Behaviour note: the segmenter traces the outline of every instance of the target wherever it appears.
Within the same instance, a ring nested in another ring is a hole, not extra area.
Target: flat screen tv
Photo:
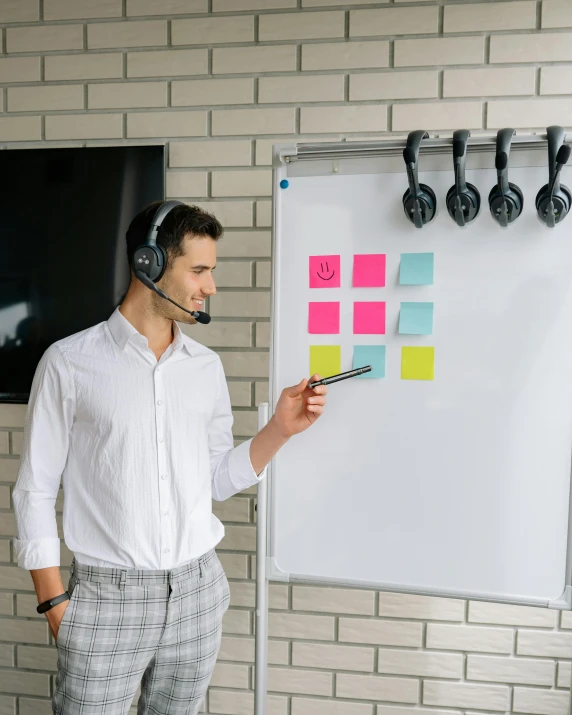
[[[130,275],[126,251],[125,233],[133,216],[154,200],[163,200],[165,196],[165,156],[164,145],[110,147],[19,149],[0,151],[0,214],[3,218],[0,235],[0,403],[28,403],[34,371],[43,353],[55,341],[108,319],[127,291]]]

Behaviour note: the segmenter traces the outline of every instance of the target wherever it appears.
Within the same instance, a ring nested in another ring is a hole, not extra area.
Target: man
[[[290,437],[308,428],[323,412],[327,387],[307,388],[308,379],[283,390],[269,423],[253,438],[233,448],[231,402],[219,355],[183,333],[175,321],[195,324],[195,318],[146,287],[133,273],[133,252],[144,242],[159,201],[135,216],[126,234],[131,281],[124,299],[106,321],[53,343],[44,353],[36,369],[27,410],[20,470],[13,494],[19,538],[14,543],[19,566],[29,570],[57,647],[59,661],[52,707],[55,715],[126,714],[141,682],[138,714],[195,715],[205,695],[220,646],[223,616],[231,600],[228,581],[214,548],[224,536],[224,527],[212,513],[212,499],[223,500],[257,483],[265,466]],[[215,217],[193,206],[175,206],[162,222],[157,241],[167,254],[166,271],[156,284],[173,300],[191,311],[201,310],[204,300],[216,292],[213,275],[222,227]],[[64,491],[63,529],[66,544],[74,554],[67,594],[59,573],[60,547],[54,508],[62,472]]]

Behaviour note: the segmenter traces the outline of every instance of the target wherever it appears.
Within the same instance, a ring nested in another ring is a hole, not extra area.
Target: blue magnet
[[[284,189],[288,188],[289,184],[288,180],[284,179],[280,181],[280,186],[283,190]]]

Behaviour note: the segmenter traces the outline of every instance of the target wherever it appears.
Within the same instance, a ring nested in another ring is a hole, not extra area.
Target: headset
[[[516,185],[508,181],[508,160],[512,139],[516,131],[511,128],[505,128],[498,131],[496,145],[495,167],[497,171],[498,184],[491,189],[488,199],[492,217],[501,227],[506,228],[509,223],[513,223],[522,212],[524,199],[521,189]]]
[[[430,136],[427,131],[417,130],[409,133],[403,155],[407,170],[409,187],[404,194],[402,199],[405,215],[418,229],[433,219],[436,211],[437,202],[435,193],[429,186],[418,182],[418,157],[421,140]]]
[[[559,177],[562,169],[569,159],[571,151],[570,146],[564,143],[565,132],[562,127],[554,125],[547,128],[549,163],[549,182],[542,187],[537,194],[535,203],[538,217],[547,227],[552,228],[563,220],[569,212],[572,204],[572,194],[569,188],[560,183]]]
[[[479,212],[481,201],[479,192],[475,186],[465,180],[465,171],[467,147],[467,142],[470,135],[470,130],[456,130],[453,135],[453,157],[455,176],[455,183],[449,190],[446,196],[446,204],[449,215],[461,227],[474,220]]]
[[[167,294],[155,285],[164,274],[167,263],[167,256],[164,248],[157,244],[157,237],[160,226],[172,209],[177,206],[187,206],[183,202],[172,200],[163,203],[154,214],[143,244],[137,247],[133,256],[132,267],[136,277],[145,285],[159,295],[194,317],[199,323],[208,324],[211,319],[210,315],[202,311],[190,311],[169,298]]]

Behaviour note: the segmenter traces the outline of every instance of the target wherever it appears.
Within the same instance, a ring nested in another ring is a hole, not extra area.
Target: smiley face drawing
[[[309,256],[309,274],[310,288],[328,288],[340,287],[340,255],[324,255],[320,256]]]
[[[325,264],[323,263],[320,264],[321,272],[317,273],[319,279],[326,280],[330,280],[334,277],[335,273],[334,271],[330,271],[328,266],[328,262],[326,260]]]

